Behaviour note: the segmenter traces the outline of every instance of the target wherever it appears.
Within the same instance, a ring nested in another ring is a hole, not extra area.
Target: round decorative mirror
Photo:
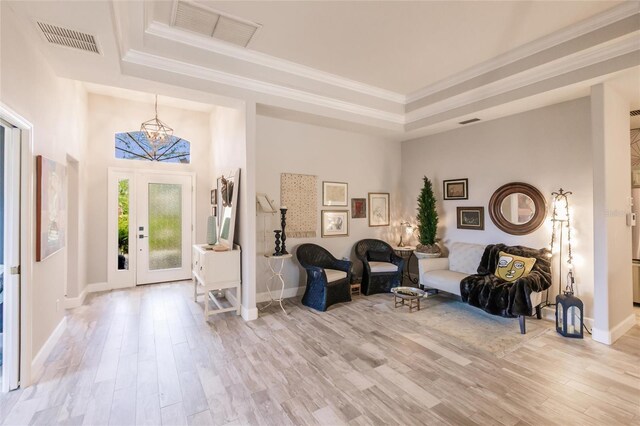
[[[526,183],[515,182],[504,185],[494,192],[490,200],[489,205],[489,213],[492,220],[498,228],[507,233],[514,235],[525,235],[534,231],[542,225],[546,214],[546,210],[545,199],[538,189]]]

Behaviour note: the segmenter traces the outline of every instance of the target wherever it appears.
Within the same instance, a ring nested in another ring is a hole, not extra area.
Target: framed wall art
[[[36,156],[36,171],[37,175],[36,184],[36,261],[42,261],[65,247],[67,206],[65,186],[65,166],[42,156]]]
[[[389,199],[389,193],[368,193],[369,211],[369,227],[384,226],[389,226],[390,222]]]
[[[446,180],[443,181],[443,192],[444,200],[468,200],[468,179],[464,179]]]
[[[323,206],[348,206],[348,183],[331,182],[323,181]]]
[[[367,202],[365,198],[351,198],[351,216],[353,219],[360,218],[367,218]]]
[[[484,207],[457,207],[457,229],[484,230]]]
[[[329,237],[349,236],[349,212],[346,210],[342,211],[334,210],[322,210],[321,221],[321,234],[322,238]]]

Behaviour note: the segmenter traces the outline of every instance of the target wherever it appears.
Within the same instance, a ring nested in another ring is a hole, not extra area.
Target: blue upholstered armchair
[[[300,264],[305,268],[307,275],[307,285],[301,304],[320,311],[326,311],[329,306],[338,303],[351,301],[350,283],[351,279],[351,262],[338,260],[322,247],[314,244],[302,244],[297,249],[296,256]]]
[[[362,291],[365,295],[369,295],[379,293],[390,292],[391,288],[400,286],[402,281],[402,273],[404,265],[404,260],[400,256],[396,255],[393,249],[390,245],[383,241],[375,239],[366,239],[358,242],[355,249],[356,255],[363,264]]]

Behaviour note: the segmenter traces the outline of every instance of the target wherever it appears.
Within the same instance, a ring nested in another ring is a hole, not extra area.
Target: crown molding
[[[135,50],[129,50],[122,58],[123,62],[144,66],[169,72],[235,87],[240,89],[253,91],[264,94],[276,96],[313,105],[385,121],[391,123],[405,125],[404,113],[393,113],[335,99],[296,89],[281,86],[253,79],[171,59]]]
[[[209,38],[161,23],[152,20],[147,26],[145,33],[162,38],[178,42],[239,60],[270,68],[279,71],[349,90],[377,98],[401,104],[406,104],[406,96],[402,94],[363,83],[343,77],[252,50],[244,48],[219,40]]]
[[[457,108],[515,90],[583,68],[603,62],[629,53],[636,52],[640,53],[640,31],[628,35],[583,51],[555,60],[503,79],[443,100],[406,114],[406,123],[409,124]]]
[[[447,78],[406,95],[406,103],[408,104],[471,79],[542,51],[624,19],[640,12],[640,2],[630,1],[582,21],[572,26],[540,38],[453,75]]]
[[[394,125],[406,126],[428,118],[541,82],[633,52],[640,52],[640,30],[569,54],[497,80],[430,104],[410,112],[395,112],[367,106],[367,101],[350,102],[298,88],[294,88],[160,56],[135,49],[129,49],[122,57],[122,63],[129,63],[217,83],[244,90],[356,115]],[[640,14],[640,2],[627,2],[576,24],[531,42],[406,96],[288,61],[193,33],[151,20],[147,21],[144,33],[164,39],[174,41],[200,49],[285,73],[405,106],[424,97],[535,54],[635,15]]]

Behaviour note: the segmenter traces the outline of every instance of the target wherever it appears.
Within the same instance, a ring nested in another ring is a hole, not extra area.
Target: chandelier
[[[143,132],[146,137],[153,146],[156,149],[170,142],[173,134],[173,129],[167,125],[158,118],[158,113],[157,94],[155,97],[155,116],[154,118],[144,122],[141,125],[140,131]]]

